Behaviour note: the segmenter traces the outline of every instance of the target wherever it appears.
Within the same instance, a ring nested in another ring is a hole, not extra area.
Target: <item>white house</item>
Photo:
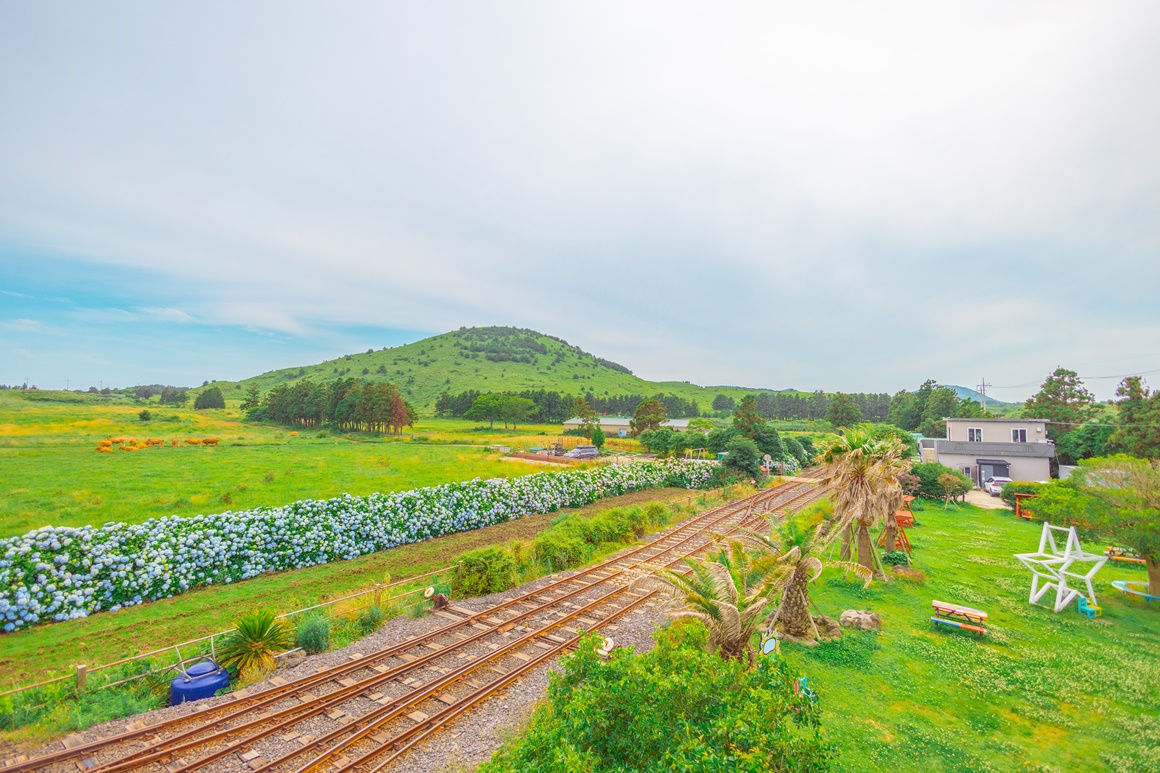
[[[1050,461],[1055,455],[1055,444],[1047,439],[1046,421],[1038,419],[988,419],[946,418],[946,439],[924,439],[921,444],[924,461],[935,461],[963,472],[979,485],[989,477],[1008,477],[1017,481],[1047,481],[1050,477]]]
[[[599,416],[600,427],[606,436],[615,437],[629,435],[631,418]],[[689,419],[671,419],[662,423],[662,427],[668,427],[678,431],[688,431]],[[583,422],[578,418],[572,418],[562,423],[565,430],[581,428]]]

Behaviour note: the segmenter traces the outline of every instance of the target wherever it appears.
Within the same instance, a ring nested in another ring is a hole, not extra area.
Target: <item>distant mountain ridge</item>
[[[943,385],[955,391],[960,398],[969,398],[977,401],[982,402],[983,396],[981,393],[973,389],[961,386],[948,384]],[[986,398],[987,405],[1000,407],[1007,406],[1014,406],[1018,403],[1009,403],[998,400],[989,395]]]
[[[671,394],[696,401],[702,411],[710,411],[713,399],[720,393],[738,400],[746,394],[768,390],[721,386],[703,387],[684,381],[648,381],[635,375],[628,367],[587,352],[557,337],[522,328],[493,326],[489,327],[466,327],[401,346],[372,349],[319,363],[270,371],[238,382],[215,382],[230,399],[239,399],[252,384],[257,384],[263,393],[279,383],[292,384],[300,380],[332,381],[338,378],[362,378],[374,381],[390,381],[400,388],[405,398],[424,414],[431,411],[440,394],[477,390],[481,392],[544,390],[573,395],[592,393],[598,396]]]

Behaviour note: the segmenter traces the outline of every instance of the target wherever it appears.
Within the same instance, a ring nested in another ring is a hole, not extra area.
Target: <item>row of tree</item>
[[[257,386],[253,386],[242,405],[251,419],[305,427],[332,426],[339,429],[399,433],[403,427],[413,426],[417,415],[413,407],[403,399],[397,387],[389,383],[352,378],[326,383],[303,381],[291,385],[278,384],[262,397],[258,397]]]
[[[914,392],[900,391],[891,398],[886,418],[887,422],[910,432],[919,432],[928,437],[944,437],[946,432],[945,418],[978,418],[986,415],[980,403],[972,398],[960,398],[953,388],[938,385],[936,381],[928,379]]]
[[[885,422],[892,398],[886,393],[856,393],[829,395],[819,390],[807,395],[790,392],[759,392],[753,395],[755,410],[766,419],[793,420],[827,419],[831,403],[840,397],[854,401],[864,421]],[[717,413],[732,411],[736,405],[735,399],[720,393],[713,400],[712,407]]]
[[[599,397],[590,391],[580,397],[598,414],[632,416],[642,403],[652,400],[662,403],[668,417],[677,418],[696,417],[700,415],[696,401],[682,398],[674,394],[658,394],[650,398],[646,395],[632,394]],[[558,392],[542,390],[507,391],[500,394],[531,400],[535,409],[524,421],[539,423],[559,423],[575,416],[576,397]],[[463,418],[479,397],[485,394],[477,390],[468,390],[455,394],[444,392],[436,401],[435,410],[437,417]]]

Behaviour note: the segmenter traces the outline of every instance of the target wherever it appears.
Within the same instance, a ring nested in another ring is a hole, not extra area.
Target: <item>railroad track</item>
[[[289,682],[276,676],[261,689],[248,688],[231,693],[228,700],[150,725],[131,721],[122,732],[90,743],[72,744],[36,758],[9,760],[2,769],[6,773],[29,770],[77,770],[105,773],[142,769],[173,773],[213,768],[261,771],[357,770],[363,773],[382,770],[443,725],[543,663],[576,646],[581,631],[596,631],[653,601],[655,594],[631,588],[632,570],[642,564],[674,565],[711,545],[711,536],[804,506],[825,494],[817,485],[797,482],[784,484],[726,504],[689,519],[643,545],[621,552],[605,561],[478,612],[455,605],[437,612],[447,623],[423,635],[364,655],[355,653],[349,662]]]

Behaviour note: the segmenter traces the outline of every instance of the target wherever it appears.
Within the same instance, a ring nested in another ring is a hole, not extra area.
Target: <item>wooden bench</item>
[[[942,625],[967,630],[978,633],[981,637],[987,633],[986,628],[979,624],[987,620],[988,616],[986,612],[961,605],[933,600],[932,605],[935,614],[931,619],[937,626]]]

